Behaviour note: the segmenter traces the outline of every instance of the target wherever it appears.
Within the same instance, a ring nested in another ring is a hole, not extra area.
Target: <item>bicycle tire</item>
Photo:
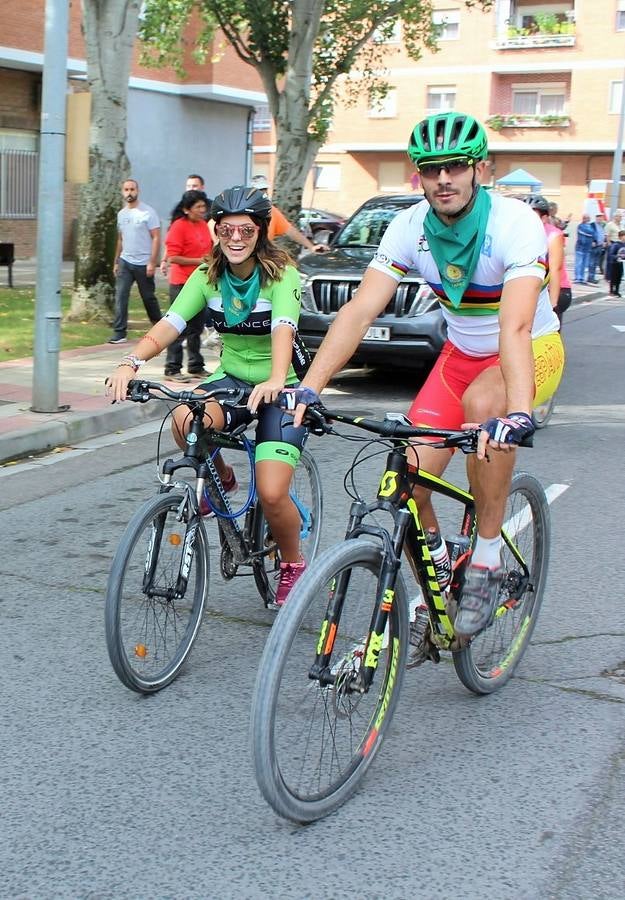
[[[542,603],[548,569],[550,545],[550,512],[544,489],[537,479],[527,473],[518,473],[513,477],[508,498],[504,526],[520,552],[529,569],[529,578],[524,588],[515,589],[515,585],[520,585],[521,567],[504,541],[503,559],[505,571],[503,586],[504,595],[491,625],[479,634],[464,648],[453,653],[453,663],[459,679],[471,691],[478,694],[488,694],[502,687],[510,678],[526,650],[532,635]]]
[[[251,712],[252,757],[258,785],[267,802],[280,816],[298,823],[312,822],[336,810],[356,791],[379,749],[393,717],[403,681],[408,637],[407,591],[399,572],[374,682],[366,694],[344,689],[349,679],[337,676],[357,671],[362,660],[372,612],[374,596],[383,561],[382,547],[361,538],[348,540],[323,552],[297,583],[269,635],[258,670]],[[308,675],[318,646],[324,638],[323,626],[328,602],[328,584],[333,592],[338,576],[349,569],[350,575],[345,601],[332,648],[331,667],[336,683],[324,687]],[[320,727],[319,759],[315,762],[314,738],[316,717]],[[323,774],[324,754],[330,772]],[[311,707],[312,721],[307,720],[307,707]],[[361,738],[355,732],[364,729]]]
[[[552,416],[555,406],[555,393],[544,403],[536,407],[532,412],[532,416],[536,429],[541,429],[547,426],[548,423]]]
[[[105,627],[107,648],[113,669],[123,684],[130,689],[144,694],[156,692],[172,682],[187,659],[198,632],[205,604],[209,573],[209,550],[207,536],[201,520],[188,504],[184,506],[183,521],[177,521],[176,515],[185,499],[183,493],[165,493],[151,499],[138,510],[127,526],[114,557],[108,582],[105,606]],[[182,557],[186,553],[190,553],[188,582],[181,596],[177,596]],[[149,595],[147,588],[161,592],[161,596]],[[192,526],[196,528],[193,540],[189,530]]]
[[[315,459],[307,450],[303,450],[294,473],[290,493],[294,491],[299,499],[304,504],[303,513],[306,519],[302,524],[301,551],[308,566],[315,557],[319,548],[323,510],[322,482]],[[263,556],[259,564],[254,566],[253,572],[257,588],[267,606],[274,602],[279,574],[280,559],[276,547],[275,551]],[[253,528],[253,550],[257,552],[272,547],[274,543],[260,503],[257,502]]]

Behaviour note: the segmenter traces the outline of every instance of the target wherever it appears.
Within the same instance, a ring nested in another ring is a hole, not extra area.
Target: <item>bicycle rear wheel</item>
[[[252,752],[257,781],[264,797],[278,814],[296,822],[305,823],[323,817],[343,804],[356,790],[376,754],[393,716],[403,679],[407,646],[407,595],[402,575],[398,575],[388,623],[380,648],[376,675],[367,693],[361,693],[352,686],[362,664],[383,560],[382,548],[361,538],[347,541],[322,553],[297,583],[268,638],[257,675],[252,707]],[[329,668],[331,683],[322,683],[310,673],[317,654],[333,639]],[[342,596],[343,606],[335,632],[327,623],[328,605]]]
[[[528,646],[542,603],[548,568],[550,541],[550,517],[548,503],[542,486],[534,477],[525,473],[517,473],[512,480],[502,532],[507,536],[503,543],[503,561],[505,573],[497,611],[491,625],[479,634],[463,649],[452,654],[457,675],[468,689],[481,695],[495,691],[508,681]]]
[[[187,658],[198,632],[204,607],[209,574],[209,547],[203,524],[182,493],[166,493],[153,498],[136,513],[128,525],[116,552],[109,577],[105,607],[105,624],[108,653],[115,672],[125,686],[140,693],[151,693],[161,689],[173,681]]]
[[[301,552],[308,565],[316,556],[319,544],[323,509],[322,486],[317,464],[309,451],[303,450],[294,473],[289,493],[300,513],[300,530]],[[266,604],[272,604],[276,594],[280,560],[278,551],[260,504],[258,502],[253,529],[253,546],[255,551],[270,550],[254,568],[254,575],[257,587]]]
[[[532,414],[533,421],[536,428],[539,429],[546,427],[553,413],[555,405],[555,395],[552,395],[548,400],[533,409]]]

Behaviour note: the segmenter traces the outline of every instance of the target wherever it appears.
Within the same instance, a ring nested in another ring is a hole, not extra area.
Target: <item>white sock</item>
[[[483,538],[478,534],[475,546],[471,559],[471,563],[492,568],[499,568],[501,564],[501,548],[502,540],[501,536],[491,539]]]

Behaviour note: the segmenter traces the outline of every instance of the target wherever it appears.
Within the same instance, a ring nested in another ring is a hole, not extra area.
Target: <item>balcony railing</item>
[[[560,24],[555,31],[539,31],[531,34],[529,29],[521,29],[509,27],[506,32],[497,36],[494,43],[495,49],[526,49],[552,47],[563,47],[574,46],[576,42],[575,27],[574,23]]]
[[[564,128],[570,126],[570,116],[562,114],[500,114],[496,114],[486,119],[486,123],[493,131],[499,131],[505,128]]]

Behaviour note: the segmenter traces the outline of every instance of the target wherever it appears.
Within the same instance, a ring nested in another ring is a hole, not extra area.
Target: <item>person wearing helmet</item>
[[[549,279],[549,294],[553,308],[557,315],[561,326],[563,313],[568,309],[572,301],[571,284],[565,262],[565,237],[561,229],[552,222],[552,205],[544,196],[536,194],[530,194],[523,197],[524,202],[537,213],[543,225],[547,239],[548,245]]]
[[[405,272],[417,270],[436,293],[447,327],[448,338],[436,363],[407,414],[411,422],[439,428],[481,427],[477,453],[466,458],[477,510],[478,532],[456,621],[457,633],[471,636],[490,624],[504,572],[501,562],[501,529],[514,461],[514,448],[535,430],[530,413],[535,403],[544,402],[556,390],[564,365],[563,348],[547,288],[547,258],[545,233],[537,217],[524,203],[481,188],[488,152],[485,128],[471,116],[455,111],[432,115],[417,123],[409,139],[408,154],[419,174],[426,200],[398,213],[389,226],[354,298],[340,309],[301,386],[318,393],[353,354],[369,326],[391,300]],[[412,461],[429,472],[440,476],[451,459],[451,451],[420,446]],[[429,493],[419,488],[416,494],[424,528],[439,530]],[[418,629],[411,629],[415,660],[420,652]],[[306,396],[296,408],[295,423],[301,422]]]
[[[272,206],[266,192],[245,186],[235,186],[216,195],[211,208],[217,240],[209,258],[190,275],[165,317],[139,341],[134,355],[125,357],[107,380],[107,392],[116,402],[125,400],[128,383],[142,364],[176,341],[192,318],[207,309],[223,344],[219,367],[202,385],[252,388],[246,409],[222,408],[217,402],[206,403],[205,423],[230,431],[257,415],[255,462],[257,490],[268,524],[281,552],[280,576],[275,603],[282,605],[295,581],[305,569],[299,546],[299,515],[288,490],[308,432],[304,427],[295,425],[292,417],[271,404],[286,386],[296,386],[311,361],[297,331],[301,294],[300,277],[288,254],[267,239]],[[183,405],[174,411],[172,429],[177,444],[184,449],[189,417],[188,411]],[[235,474],[218,453],[214,460],[227,493],[237,489]],[[200,508],[205,515],[211,512],[207,505]]]

